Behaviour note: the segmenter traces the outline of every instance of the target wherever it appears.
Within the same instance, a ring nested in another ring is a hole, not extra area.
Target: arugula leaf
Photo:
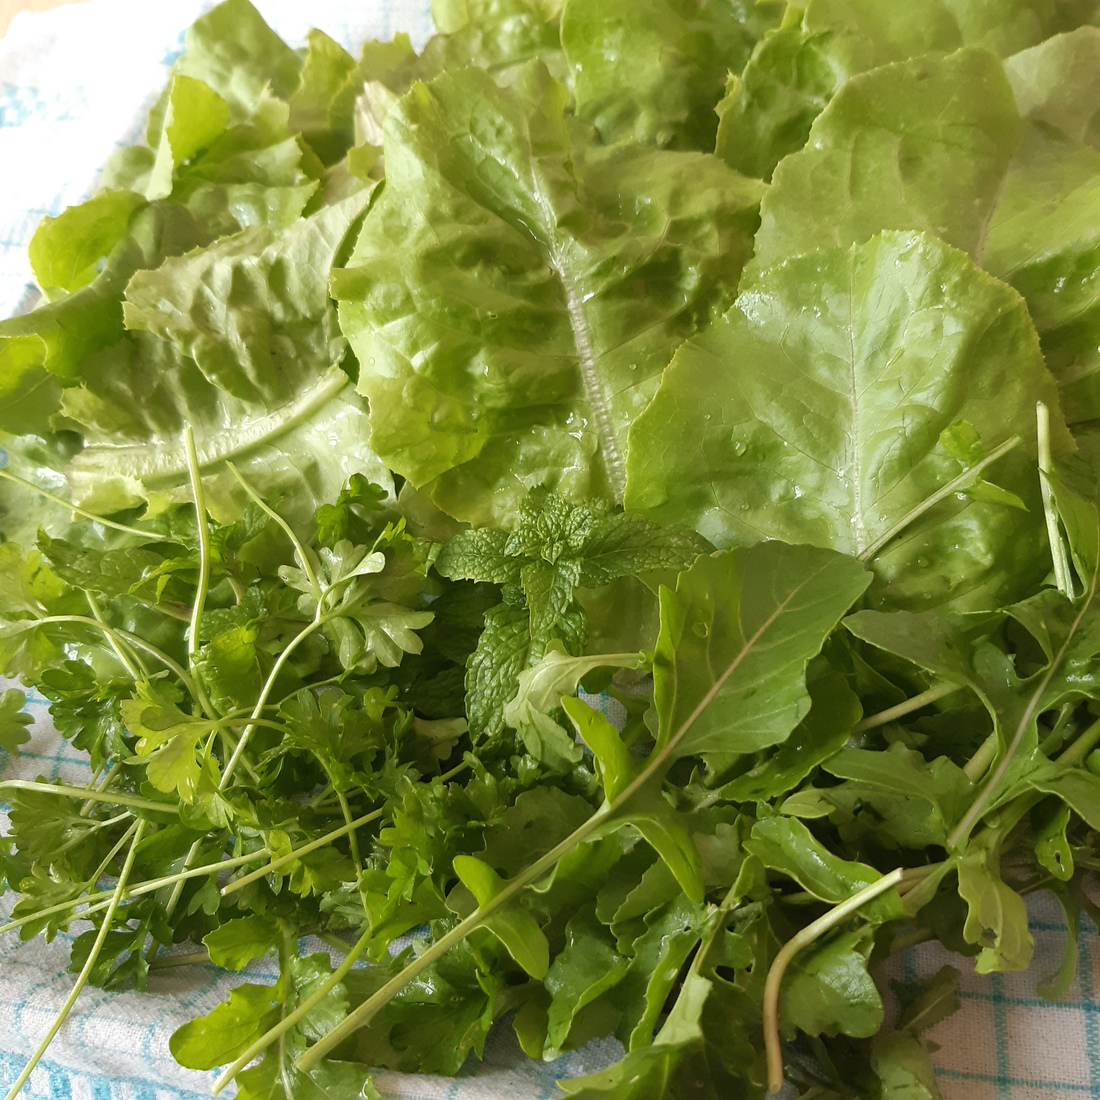
[[[662,774],[654,771],[643,779],[644,767],[636,760],[606,717],[577,699],[563,699],[562,706],[600,763],[602,784],[609,805],[624,795],[627,800],[611,813],[612,817],[628,821],[636,827],[658,854],[675,877],[685,895],[695,902],[702,901],[703,887],[699,856],[685,823],[675,812],[661,791]]]
[[[877,871],[867,865],[841,859],[829,852],[802,822],[790,818],[776,816],[757,820],[744,847],[767,867],[793,878],[810,894],[825,901],[838,903],[881,877]],[[863,912],[873,920],[882,921],[904,916],[904,910],[896,891],[891,891],[865,905]]]
[[[552,963],[546,977],[546,986],[551,994],[544,1057],[553,1057],[566,1048],[570,1029],[581,1012],[623,979],[628,962],[618,955],[606,931],[590,912],[582,909],[567,923],[565,931],[565,946]]]
[[[279,946],[280,937],[277,925],[269,919],[257,913],[225,922],[202,938],[208,949],[211,961],[217,965],[233,970],[241,970],[254,959],[262,957]]]
[[[211,1069],[231,1061],[278,1020],[280,1010],[278,1005],[279,991],[277,987],[246,983],[231,990],[228,998],[209,1013],[183,1025],[174,1032],[169,1041],[170,1050],[180,1064],[191,1069]]]
[[[487,916],[480,924],[495,936],[530,976],[540,979],[546,976],[549,964],[549,947],[546,939],[533,915],[523,909],[512,907]],[[460,880],[475,897],[479,906],[485,906],[503,889],[505,882],[485,863],[473,856],[457,856],[454,861],[454,869]]]
[[[883,1005],[875,984],[867,970],[867,956],[871,947],[870,937],[864,932],[848,932],[799,956],[792,966],[792,973],[785,984],[780,1003],[780,1021],[813,1036],[837,1033],[860,1037],[872,1036],[881,1025],[884,1014]]]
[[[856,561],[834,552],[769,542],[756,547],[703,557],[678,578],[676,590],[661,589],[661,629],[654,658],[654,700],[659,720],[658,749],[668,745],[676,757],[700,754],[713,770],[721,772],[736,756],[784,742],[809,710],[810,699],[805,686],[806,668],[845,611],[866,589],[871,578]]]
[[[974,966],[978,973],[1021,970],[1026,969],[1032,957],[1034,942],[1029,927],[1024,899],[1003,882],[999,868],[999,852],[994,834],[985,838],[972,841],[958,864],[959,894],[967,902],[968,912],[963,934],[968,942],[982,947]]]

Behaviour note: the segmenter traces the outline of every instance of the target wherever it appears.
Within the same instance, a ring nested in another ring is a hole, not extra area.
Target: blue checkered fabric
[[[144,116],[182,45],[182,31],[211,2],[204,0],[94,0],[50,13],[18,16],[0,47],[0,299],[0,317],[28,308],[35,294],[24,250],[39,220],[93,194],[99,167],[115,148],[141,139]],[[1092,926],[1081,930],[1081,978],[1065,1002],[1053,1006],[1035,997],[1035,981],[1059,966],[1065,933],[1057,906],[1038,900],[1032,907],[1037,959],[1029,975],[975,977],[970,963],[929,946],[910,951],[893,969],[898,980],[918,981],[949,960],[963,972],[961,1011],[936,1028],[938,1084],[945,1100],[1054,1100],[1067,1097],[1100,1099],[1100,953]],[[208,964],[156,971],[145,994],[86,989],[24,1094],[41,1100],[198,1100],[216,1075],[180,1069],[168,1050],[168,1037],[181,1023],[211,1009],[239,981],[274,982],[271,961],[231,976]],[[596,1042],[549,1065],[527,1060],[505,1026],[493,1034],[484,1060],[455,1079],[380,1074],[377,1082],[384,1096],[411,1100],[551,1100],[557,1079],[598,1070],[622,1054],[614,1041]],[[67,967],[70,935],[60,935],[51,943],[0,935],[0,1086],[13,1082],[72,986]],[[254,0],[267,19],[291,44],[299,45],[312,24],[349,46],[404,29],[420,44],[431,31],[427,0]],[[30,698],[29,709],[36,719],[32,740],[17,759],[0,752],[0,770],[5,778],[42,776],[81,782],[88,776],[85,760],[54,732],[42,699]],[[7,916],[14,898],[0,898],[0,922]],[[615,705],[604,697],[597,701],[615,720]]]

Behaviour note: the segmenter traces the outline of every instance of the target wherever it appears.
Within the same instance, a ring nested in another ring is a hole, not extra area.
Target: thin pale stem
[[[270,854],[263,849],[254,853],[183,871],[176,874],[148,881],[126,891],[126,899],[145,895],[185,880],[232,869],[265,857]],[[90,894],[73,901],[56,904],[0,926],[0,934],[15,929],[27,923],[62,912],[86,903],[89,907],[72,916],[72,920],[84,919],[93,913],[98,912],[107,906],[109,898],[113,895],[113,889]]]
[[[949,695],[962,690],[962,686],[954,684],[941,684],[934,686],[919,694],[892,707],[862,719],[853,728],[853,733],[880,727],[921,709]]]
[[[227,467],[254,503],[279,525],[293,545],[298,562],[310,585],[313,596],[320,603],[322,590],[307,549],[298,538],[289,523],[265,502],[240,473],[234,463],[229,461]]]
[[[276,1025],[258,1039],[224,1071],[214,1083],[211,1091],[215,1096],[225,1088],[237,1073],[275,1041],[279,1039],[303,1017],[309,1013],[346,975],[371,941],[373,931],[369,928],[350,949],[345,958],[322,985]],[[301,1058],[297,1065],[302,1068]]]
[[[210,963],[209,952],[205,950],[200,952],[185,954],[181,954],[159,957],[149,961],[149,970],[166,969],[190,965]]]
[[[133,680],[148,679],[148,672],[137,653],[132,651],[128,653],[120,644],[121,639],[110,629],[94,596],[91,591],[85,591],[86,598],[94,618],[102,626],[108,629],[107,637],[113,650]]]
[[[122,766],[121,761],[113,765],[102,779],[97,784],[94,789],[100,793],[106,790],[119,772]],[[94,804],[94,800],[87,799],[79,812],[79,816],[86,817],[91,810]]]
[[[944,499],[963,489],[985,469],[1020,444],[1021,440],[1019,436],[1013,436],[992,451],[983,459],[953,479],[911,510],[859,555],[859,560],[866,562],[870,560],[884,547],[918,518]]]
[[[1045,403],[1038,401],[1036,407],[1038,463],[1042,501],[1056,585],[1061,593],[1068,598],[1073,599],[1073,587],[1066,548],[1060,533],[1057,510],[1050,478],[1053,472],[1053,466],[1050,439],[1050,428],[1049,411]]]
[[[175,806],[117,792],[97,791],[61,784],[40,783],[28,780],[5,780],[0,783],[0,790],[9,789],[25,790],[43,793],[109,803],[113,805],[126,806],[155,812],[172,813],[176,811]]]
[[[196,514],[196,520],[199,543],[199,576],[187,636],[187,647],[189,667],[200,697],[200,705],[209,716],[216,716],[205,689],[200,671],[196,668],[195,657],[200,645],[201,622],[204,613],[210,578],[210,546],[207,513],[200,469],[192,427],[188,425],[183,432],[188,468]]]
[[[355,827],[347,800],[342,792],[336,791],[337,796],[343,816],[349,828],[348,837],[352,860],[355,865],[357,873],[362,872],[362,864]]]
[[[106,913],[93,946],[72,990],[43,1038],[8,1092],[5,1100],[14,1100],[43,1056],[66,1019],[97,961],[107,935],[111,927],[115,911],[122,897],[146,823],[140,820]]]
[[[783,1063],[778,1021],[779,994],[783,976],[793,958],[804,948],[857,911],[860,907],[899,883],[905,872],[899,867],[853,895],[801,930],[779,950],[769,970],[765,984],[763,1003],[763,1019],[768,1076],[768,1095],[780,1092],[784,1084]]]
[[[170,657],[158,648],[130,632],[110,626],[91,617],[72,615],[45,616],[35,621],[37,625],[46,625],[54,623],[78,623],[95,627],[101,630],[109,636],[114,635],[131,645],[148,653],[170,670],[180,679],[189,694],[198,701],[194,683],[189,673]]]
[[[356,829],[377,819],[384,813],[383,807],[350,822],[320,838],[319,838],[272,861],[242,877],[229,882],[219,892],[224,897],[269,874],[274,873],[300,857],[328,844],[342,836],[350,834]]]
[[[155,533],[139,529],[108,519],[79,507],[29,481],[0,468],[0,477],[18,484],[84,518],[98,523],[107,527],[147,539],[158,537]]]
[[[267,700],[284,665],[299,644],[328,621],[328,617],[320,615],[298,633],[278,657],[264,685],[236,747],[225,768],[219,784],[219,790],[223,790],[227,785],[246,746],[252,733],[262,716]]]
[[[1098,577],[1094,576],[1088,593],[1072,623],[1065,640],[1034,691],[1001,758],[993,768],[973,802],[948,838],[947,844],[948,850],[955,850],[963,840],[969,836],[975,824],[985,812],[994,798],[998,786],[1012,762],[1032,721],[1037,719],[1041,700],[1063,659],[1095,597]]]

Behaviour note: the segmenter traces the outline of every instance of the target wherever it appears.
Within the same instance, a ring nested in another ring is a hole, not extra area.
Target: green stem
[[[726,682],[740,666],[785,608],[785,602],[775,609],[757,628],[703,696],[679,728],[658,748],[652,753],[639,773],[611,802],[606,802],[582,825],[537,861],[511,880],[485,906],[481,906],[404,969],[299,1058],[297,1066],[305,1071],[348,1035],[366,1022],[413,978],[481,923],[506,905],[524,889],[554,867],[560,859],[601,828],[658,774],[663,774],[684,737],[717,696]]]
[[[912,509],[873,543],[858,555],[860,561],[868,561],[913,522],[943,499],[964,488],[987,467],[998,460],[1021,443],[1020,436],[1012,436],[979,462],[953,479]]]
[[[372,939],[372,930],[368,929],[351,948],[345,958],[324,983],[309,997],[299,1004],[297,1008],[257,1040],[225,1070],[213,1084],[211,1091],[216,1096],[230,1082],[237,1073],[275,1041],[280,1038],[303,1017],[313,1010],[346,975]],[[301,1069],[301,1058],[298,1065]]]
[[[147,679],[149,674],[136,652],[129,653],[119,644],[121,640],[109,627],[94,596],[91,591],[86,591],[85,595],[93,616],[100,625],[109,631],[107,636],[113,650],[133,680]]]
[[[280,1023],[284,1022],[290,1010],[290,1000],[294,988],[291,975],[291,960],[294,956],[292,935],[289,925],[284,921],[280,921],[281,935],[279,952],[282,993],[280,1011]],[[286,1028],[282,1028],[278,1040],[278,1060],[280,1076],[287,1100],[294,1100],[294,1091],[286,1061]]]
[[[206,963],[210,961],[209,952],[205,950],[201,952],[164,956],[149,961],[149,970],[165,969],[190,965]]]
[[[126,891],[126,899],[145,895],[186,880],[235,868],[270,855],[265,849],[253,853],[182,871],[172,875],[148,881]],[[54,905],[0,926],[0,933],[14,930],[29,922],[64,911],[80,904],[88,904],[88,908],[73,915],[72,920],[84,919],[91,914],[102,910],[109,903],[105,901],[99,904],[100,899],[109,898],[113,893],[113,889],[90,894],[76,900]]]
[[[82,888],[88,888],[95,885],[114,860],[118,853],[132,837],[137,827],[138,822],[134,821],[110,850],[92,875],[84,881]],[[113,889],[104,893],[109,895],[114,893]],[[68,907],[62,905],[62,909]]]
[[[62,784],[51,784],[25,780],[5,780],[0,783],[0,790],[9,789],[25,790],[102,802],[144,810],[171,814],[177,811],[175,806],[116,792],[95,791]]]
[[[990,773],[973,802],[947,840],[948,851],[957,850],[961,842],[969,836],[975,824],[985,812],[994,798],[998,786],[1012,762],[1032,721],[1037,719],[1042,698],[1062,661],[1083,619],[1095,598],[1098,577],[1093,576],[1088,597],[1083,601],[1062,645],[1048,667],[1032,695],[1002,756]]]
[[[6,1095],[5,1100],[14,1100],[43,1056],[66,1019],[97,961],[107,935],[110,930],[115,912],[125,890],[126,885],[144,829],[145,821],[138,821],[137,828],[106,913],[92,948],[72,990],[43,1038]]]
[[[163,664],[179,678],[191,696],[198,702],[195,686],[188,672],[160,649],[127,631],[109,626],[90,617],[74,615],[44,616],[36,621],[36,625],[46,625],[56,623],[76,623],[96,627],[109,636],[113,635],[131,645],[148,653]]]
[[[336,792],[342,813],[349,830],[348,835],[351,856],[356,868],[357,874],[363,870],[356,832],[356,826],[353,821],[347,800],[343,793],[337,790]]]
[[[261,719],[268,698],[276,680],[284,665],[299,644],[328,621],[328,617],[319,615],[311,623],[304,627],[279,655],[264,685],[236,747],[225,768],[219,784],[219,790],[223,790],[229,781],[253,731]]]
[[[853,733],[880,727],[923,708],[938,700],[963,689],[961,684],[941,684],[934,686],[919,694],[892,707],[862,719],[853,728]]]
[[[988,770],[996,756],[999,744],[998,732],[994,730],[987,737],[979,748],[963,767],[963,771],[972,783],[977,783]]]
[[[802,929],[779,950],[769,970],[765,984],[763,1002],[763,1019],[768,1077],[768,1095],[780,1092],[784,1084],[783,1063],[778,1021],[779,992],[783,976],[793,958],[804,948],[852,914],[863,905],[899,883],[904,875],[903,868],[897,868],[831,909],[824,915]]]
[[[308,552],[287,521],[266,503],[241,474],[234,463],[229,461],[227,467],[254,503],[279,525],[289,538],[294,548],[299,564],[309,583],[315,600],[320,603],[322,590]]]
[[[95,789],[98,793],[105,791],[121,769],[122,765],[120,761],[111,767]],[[90,799],[86,799],[78,815],[85,818],[90,812],[94,804],[94,800]]]
[[[84,518],[123,532],[136,535],[146,539],[154,539],[158,537],[155,533],[138,529],[103,517],[79,507],[21,477],[0,468],[0,477],[18,484],[60,505],[66,509]]]
[[[1042,501],[1056,584],[1060,592],[1068,598],[1073,599],[1073,588],[1065,546],[1060,534],[1057,510],[1050,478],[1053,468],[1050,440],[1049,411],[1045,403],[1039,401],[1036,406],[1038,463]]]
[[[1058,758],[1058,763],[1073,766],[1081,765],[1090,752],[1100,739],[1100,720],[1097,720],[1082,733]]]
[[[196,513],[197,530],[199,542],[199,576],[187,636],[187,648],[189,668],[200,696],[199,702],[203,710],[208,716],[215,717],[217,713],[210,703],[200,671],[196,668],[195,657],[200,645],[201,622],[209,589],[210,571],[210,546],[206,504],[192,426],[188,425],[183,432],[189,474]]]
[[[296,1067],[305,1072],[353,1032],[363,1026],[411,980],[465,938],[473,929],[504,907],[524,889],[554,868],[560,859],[604,824],[608,817],[606,804],[568,837],[515,877],[507,882],[499,893],[460,922],[350,1014],[328,1034],[299,1057]],[[269,1033],[254,1045],[252,1056],[260,1049],[259,1043],[266,1045],[276,1037]]]
[[[313,841],[278,858],[240,878],[227,883],[220,891],[223,898],[254,881],[276,871],[304,855],[328,844],[342,836],[350,834],[356,829],[377,819],[383,814],[385,808],[380,808],[351,822]]]

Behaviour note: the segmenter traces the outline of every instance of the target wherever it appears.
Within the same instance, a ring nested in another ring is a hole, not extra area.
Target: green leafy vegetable
[[[1065,952],[1036,990],[1051,999],[1071,990],[1097,912],[1084,878],[1100,866],[1100,460],[1099,35],[1095,0],[807,0],[802,5],[674,0],[433,0],[438,33],[417,53],[405,34],[351,49],[314,29],[299,50],[279,40],[247,0],[225,0],[195,22],[139,144],[111,157],[100,193],[40,224],[29,251],[44,301],[0,328],[0,674],[23,682],[0,693],[0,747],[10,764],[29,737],[28,693],[92,769],[86,783],[5,778],[0,886],[17,894],[6,929],[48,940],[71,928],[68,1014],[84,985],[145,988],[155,969],[200,961],[235,972],[273,956],[274,984],[246,982],[171,1037],[172,1054],[247,1100],[378,1100],[371,1071],[468,1074],[497,1027],[510,1027],[529,1056],[551,1060],[613,1035],[624,1057],[561,1087],[582,1100],[765,1099],[788,1081],[806,1100],[939,1100],[928,1031],[957,1009],[957,972],[947,967],[925,984],[893,983],[898,1007],[885,1025],[882,963],[908,945],[935,940],[989,974],[1029,967],[1028,896],[1048,889],[1066,914]],[[17,1093],[47,1051],[44,1039],[12,1087]],[[311,935],[333,953],[302,954]]]

